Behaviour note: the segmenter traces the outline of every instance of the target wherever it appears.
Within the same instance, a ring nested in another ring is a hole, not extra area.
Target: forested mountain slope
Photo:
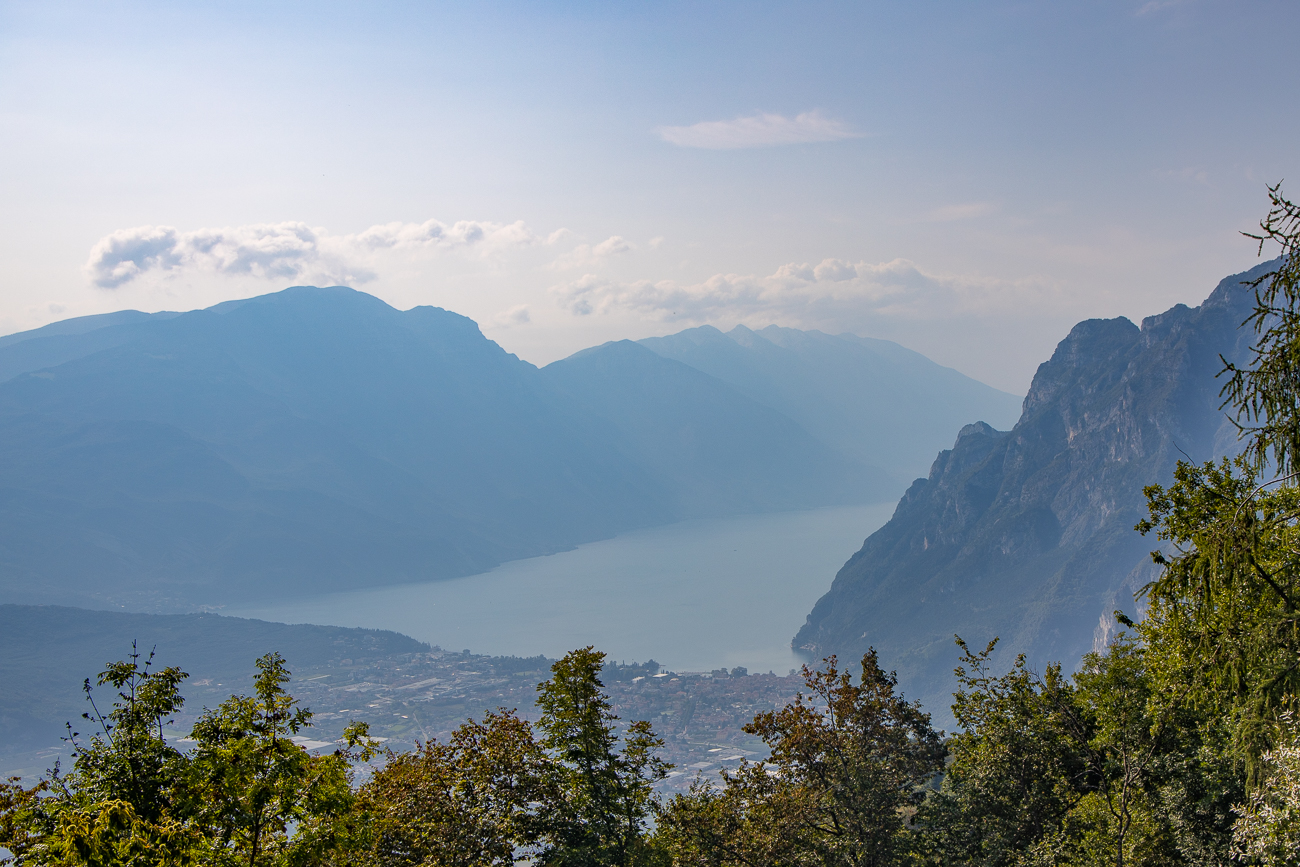
[[[1144,320],[1140,328],[1126,319],[1082,321],[1037,371],[1021,417],[1009,433],[980,422],[963,427],[952,449],[940,453],[927,478],[918,479],[902,498],[890,523],[872,535],[844,566],[793,642],[813,657],[834,653],[855,658],[874,645],[886,664],[897,668],[902,686],[932,709],[945,708],[953,685],[954,633],[979,646],[998,635],[1003,662],[1023,651],[1036,666],[1055,659],[1071,667],[1110,627],[1113,609],[1134,610],[1133,594],[1151,575],[1149,553],[1158,543],[1132,530],[1145,512],[1144,485],[1169,482],[1176,460],[1185,456],[1198,462],[1235,451],[1236,432],[1219,407],[1220,353],[1231,360],[1243,360],[1253,335],[1238,328],[1250,308],[1253,292],[1241,283],[1270,269],[1269,263],[1222,281],[1201,307],[1178,306]]]

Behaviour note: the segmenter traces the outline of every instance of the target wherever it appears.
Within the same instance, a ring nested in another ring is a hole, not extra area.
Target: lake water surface
[[[893,503],[688,522],[633,532],[557,554],[507,563],[489,572],[464,578],[333,594],[259,608],[222,612],[273,621],[390,629],[451,650],[467,649],[483,654],[558,657],[569,650],[592,643],[615,660],[642,661],[653,658],[674,671],[701,671],[739,666],[784,674],[798,664],[789,642],[841,566],[892,513]]]

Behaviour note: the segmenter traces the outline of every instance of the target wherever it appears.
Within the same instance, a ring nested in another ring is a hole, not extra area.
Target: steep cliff
[[[1037,666],[1056,659],[1069,667],[1106,635],[1114,608],[1134,610],[1133,592],[1150,578],[1149,552],[1156,543],[1131,529],[1144,511],[1143,486],[1169,480],[1177,458],[1204,460],[1235,450],[1237,434],[1218,405],[1220,357],[1243,358],[1252,335],[1238,328],[1254,295],[1242,282],[1268,270],[1268,264],[1224,280],[1200,307],[1177,306],[1136,326],[1125,318],[1078,323],[1037,372],[1016,426],[1002,433],[981,422],[963,427],[952,449],[940,453],[927,477],[913,482],[890,520],[845,564],[794,640],[794,647],[816,658],[831,653],[854,658],[873,645],[897,672],[909,695],[942,713],[950,701],[956,633],[978,647],[997,635],[1002,662],[1022,652]]]

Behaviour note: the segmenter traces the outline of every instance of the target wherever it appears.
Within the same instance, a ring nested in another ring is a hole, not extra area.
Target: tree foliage
[[[1264,756],[1264,772],[1261,785],[1252,792],[1248,801],[1235,809],[1238,817],[1234,825],[1234,855],[1240,860],[1270,867],[1282,867],[1300,862],[1300,746],[1292,717],[1289,712],[1284,715],[1284,740]]]
[[[926,832],[922,837],[922,849],[928,861],[945,864],[960,863],[980,867],[1003,867],[1023,863],[1049,839],[1090,786],[1090,767],[1080,747],[1088,732],[1076,706],[1074,689],[1055,664],[1040,677],[1029,670],[1022,654],[1009,672],[997,677],[989,669],[996,638],[977,654],[958,637],[962,657],[956,673],[960,687],[954,695],[953,714],[961,730],[948,742],[952,757],[939,792],[923,806],[919,819]]]
[[[329,755],[313,756],[291,739],[311,723],[312,712],[299,706],[283,687],[291,678],[281,655],[272,652],[256,661],[255,696],[234,696],[200,717],[190,734],[197,744],[188,763],[185,783],[192,820],[206,832],[211,863],[257,867],[302,857],[293,850],[318,845],[320,836],[331,837],[333,822],[350,811],[352,799],[349,770],[352,759],[368,755],[364,728],[351,727],[345,736],[347,747]],[[356,756],[347,751],[360,745],[363,751]]]
[[[1266,243],[1276,243],[1280,249],[1279,266],[1255,281],[1255,308],[1243,325],[1251,327],[1256,335],[1249,364],[1241,367],[1223,359],[1228,379],[1222,394],[1235,412],[1239,429],[1246,441],[1245,457],[1257,472],[1271,465],[1283,477],[1300,468],[1300,256],[1300,208],[1283,196],[1280,183],[1269,188],[1270,210],[1260,225],[1259,234],[1246,233],[1258,242],[1261,254]]]
[[[1271,209],[1252,238],[1281,246],[1278,265],[1254,283],[1255,307],[1243,325],[1256,333],[1250,363],[1242,367],[1224,361],[1228,381],[1221,391],[1237,422],[1245,450],[1235,459],[1197,465],[1179,462],[1173,486],[1146,488],[1151,514],[1136,529],[1154,534],[1169,547],[1152,555],[1163,572],[1145,591],[1151,607],[1141,629],[1148,645],[1165,656],[1167,670],[1178,670],[1183,686],[1203,713],[1227,721],[1237,755],[1245,762],[1252,785],[1260,780],[1261,756],[1276,746],[1281,714],[1293,710],[1300,690],[1300,560],[1297,556],[1300,487],[1297,483],[1300,454],[1300,297],[1300,210],[1274,186],[1269,189]],[[1185,661],[1181,666],[1165,651],[1178,646]]]
[[[589,647],[572,652],[554,665],[552,678],[539,686],[540,732],[512,711],[502,710],[460,726],[447,742],[429,741],[410,754],[385,754],[385,763],[359,791],[353,787],[352,765],[377,756],[364,724],[350,724],[338,749],[328,755],[312,755],[293,739],[312,723],[312,714],[288,693],[289,671],[278,653],[259,658],[253,696],[236,695],[201,715],[190,733],[194,748],[183,753],[165,741],[168,716],[183,705],[179,687],[187,675],[173,668],[156,671],[134,651],[127,661],[110,664],[98,679],[118,690],[112,706],[102,715],[87,681],[92,710],[85,718],[100,727],[88,740],[69,730],[75,749],[74,769],[25,788],[16,778],[0,785],[0,845],[10,849],[15,865],[158,865],[232,867],[305,867],[309,865],[428,865],[507,865],[526,857],[536,863],[575,865],[636,865],[665,863],[648,829],[655,801],[652,787],[670,767],[655,754],[661,743],[647,722],[633,722],[622,732],[598,676],[605,656]]]
[[[86,739],[69,728],[74,768],[64,775],[58,767],[34,787],[25,789],[14,779],[0,789],[0,844],[11,850],[14,864],[98,867],[112,865],[232,865],[299,864],[319,861],[323,828],[342,821],[352,809],[350,762],[369,754],[364,725],[349,728],[348,746],[331,755],[314,756],[288,738],[310,723],[310,711],[298,708],[282,687],[290,677],[282,659],[274,654],[258,659],[257,697],[233,696],[214,711],[205,712],[193,729],[194,750],[185,754],[166,741],[165,729],[184,702],[179,689],[187,675],[175,668],[154,669],[152,653],[143,662],[135,647],[128,659],[108,664],[97,681],[116,690],[111,706],[102,711],[89,679],[84,687],[91,710],[82,717],[96,728]]]
[[[360,861],[377,867],[503,865],[513,864],[518,849],[534,843],[539,831],[532,804],[550,798],[545,771],[545,754],[535,739],[530,724],[511,712],[489,713],[482,723],[471,720],[458,728],[446,743],[430,740],[411,753],[389,756],[385,767],[360,789],[358,807],[367,820],[370,840]]]
[[[784,708],[758,714],[745,730],[762,738],[771,748],[770,760],[726,776],[721,793],[701,785],[672,801],[660,822],[678,862],[705,865],[784,863],[873,867],[900,863],[906,858],[906,818],[924,799],[925,786],[943,767],[945,752],[940,735],[931,728],[929,715],[896,693],[896,676],[881,669],[874,649],[863,656],[858,682],[830,656],[819,670],[805,665],[803,673],[807,690]]]
[[[620,750],[615,717],[598,678],[605,654],[588,647],[571,652],[552,667],[553,677],[539,686],[541,744],[551,757],[547,781],[558,796],[544,801],[539,818],[541,850],[537,860],[544,864],[571,865],[625,865],[652,862],[656,856],[645,835],[651,810],[654,784],[667,773],[668,767],[654,752],[663,744],[646,721],[631,723]]]

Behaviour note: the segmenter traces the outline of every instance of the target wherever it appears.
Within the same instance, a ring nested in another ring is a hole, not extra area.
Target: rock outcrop
[[[1132,530],[1145,511],[1144,485],[1169,482],[1175,461],[1185,457],[1199,462],[1237,449],[1236,431],[1219,406],[1221,357],[1244,359],[1252,334],[1240,328],[1254,295],[1243,283],[1268,270],[1269,263],[1224,280],[1199,308],[1180,305],[1144,320],[1140,328],[1125,318],[1078,323],[1037,372],[1018,423],[1007,433],[978,422],[962,429],[952,449],[939,454],[927,478],[914,481],[891,518],[843,567],[794,640],[794,647],[815,658],[832,653],[852,659],[874,645],[909,693],[943,716],[953,687],[954,633],[980,648],[996,635],[1002,664],[1022,652],[1036,665],[1059,660],[1069,668],[1110,633],[1113,609],[1135,610],[1133,592],[1150,578],[1149,552],[1157,543]]]

